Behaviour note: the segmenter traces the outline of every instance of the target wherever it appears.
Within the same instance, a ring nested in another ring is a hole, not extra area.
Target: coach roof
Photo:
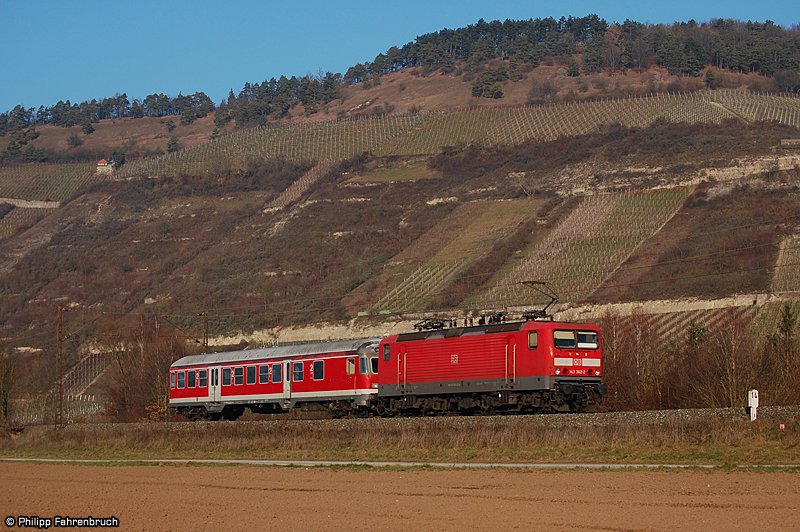
[[[312,355],[330,353],[352,353],[367,345],[380,342],[381,338],[364,338],[360,339],[289,345],[264,348],[193,355],[186,356],[174,362],[171,368],[210,364],[225,364],[270,359],[279,359],[293,356]]]

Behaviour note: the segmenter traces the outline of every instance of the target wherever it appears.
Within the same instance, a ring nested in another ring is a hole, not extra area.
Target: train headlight
[[[380,385],[376,382],[373,382],[371,385],[372,388],[376,388],[376,390],[379,386]]]
[[[558,375],[562,372],[561,371],[560,368],[556,368],[555,370],[555,374]]]

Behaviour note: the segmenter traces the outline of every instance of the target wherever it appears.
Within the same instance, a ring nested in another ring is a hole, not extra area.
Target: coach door
[[[291,362],[284,362],[283,389],[283,398],[287,400],[291,398],[291,385],[292,377],[291,366]]]
[[[221,396],[220,389],[220,368],[210,368],[209,383],[209,398],[211,402],[216,402],[220,401]]]

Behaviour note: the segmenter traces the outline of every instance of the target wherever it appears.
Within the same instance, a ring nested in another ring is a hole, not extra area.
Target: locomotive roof
[[[209,353],[197,355],[191,355],[180,358],[171,365],[172,368],[204,364],[217,364],[269,359],[278,359],[290,356],[307,355],[341,352],[354,352],[366,345],[379,342],[381,338],[363,338],[358,339],[301,344],[297,344],[255,349]]]
[[[580,326],[590,328],[595,325],[577,322],[530,320],[528,321],[516,321],[465,327],[459,327],[439,329],[424,330],[422,331],[397,334],[396,342],[442,338],[447,338],[519,331],[527,325],[532,329],[547,327]]]

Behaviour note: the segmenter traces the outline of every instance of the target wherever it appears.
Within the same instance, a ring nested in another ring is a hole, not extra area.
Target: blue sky
[[[172,95],[204,91],[217,102],[232,88],[237,93],[246,81],[261,81],[273,76],[313,74],[322,71],[344,71],[349,65],[371,59],[392,45],[401,45],[424,33],[467,25],[481,18],[487,20],[597,14],[611,22],[628,19],[659,24],[691,19],[703,21],[719,17],[761,21],[769,19],[787,27],[800,21],[797,0],[727,1],[674,0],[667,2],[617,1],[596,2],[576,1],[469,0],[336,1],[310,0],[305,2],[180,0],[146,0],[125,2],[112,0],[0,0],[0,112],[21,103],[27,107],[52,104],[60,99],[78,101],[126,92],[130,98],[140,98],[156,91]]]

